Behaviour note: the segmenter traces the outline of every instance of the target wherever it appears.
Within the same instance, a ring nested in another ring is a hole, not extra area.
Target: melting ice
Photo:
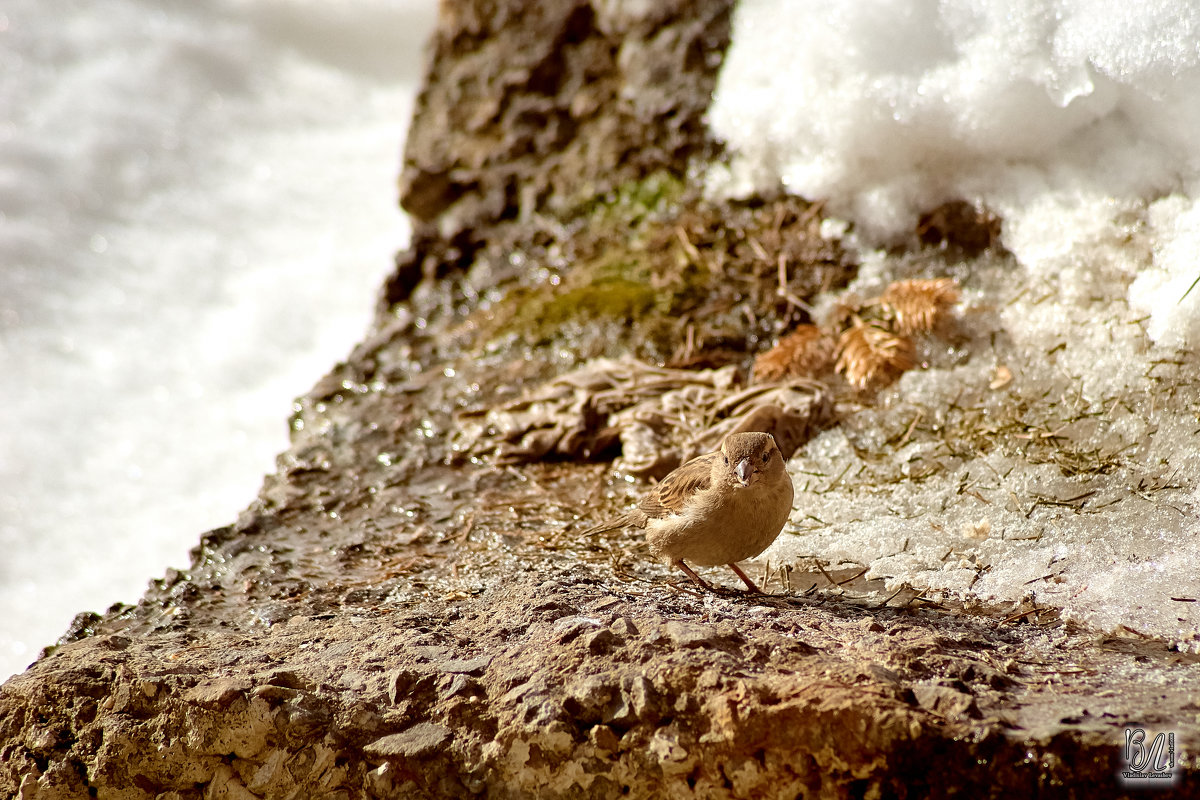
[[[859,430],[923,413],[952,423],[954,397],[998,415],[1024,404],[1070,426],[1038,432],[1099,462],[1113,453],[1112,463],[1080,473],[1021,454],[1007,429],[996,427],[1006,446],[974,462],[915,440],[894,459],[930,458],[939,470],[928,479],[828,493],[800,492],[796,503],[824,523],[816,526],[798,511],[793,532],[768,554],[777,559],[808,557],[869,564],[872,576],[965,597],[1049,605],[1102,630],[1134,630],[1200,649],[1197,572],[1199,455],[1194,349],[1200,342],[1200,287],[1188,294],[1200,266],[1200,3],[1159,0],[1137,3],[1101,0],[794,2],[787,0],[742,0],[735,13],[732,39],[709,116],[712,132],[731,146],[732,160],[708,175],[713,192],[732,194],[779,187],[816,200],[851,223],[865,263],[857,285],[866,294],[908,268],[871,250],[913,227],[917,215],[955,198],[983,204],[1004,218],[1002,242],[1016,260],[990,266],[943,265],[968,285],[964,323],[976,333],[967,362],[931,354],[931,370],[907,375]],[[815,474],[859,467],[863,434],[837,430],[820,437],[792,466]],[[997,367],[1014,368],[1018,378],[1000,399],[986,388]]]

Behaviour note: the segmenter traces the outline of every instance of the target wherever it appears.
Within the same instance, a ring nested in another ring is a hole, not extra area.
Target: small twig
[[[820,215],[824,208],[825,204],[825,200],[821,199],[812,203],[804,212],[800,217],[797,224],[802,227],[809,225],[814,218]]]
[[[904,591],[907,587],[902,586],[902,587],[874,607],[876,609],[880,609],[886,607],[888,603]]]
[[[854,575],[837,583],[836,585],[841,586],[845,584],[853,581],[860,577],[868,571],[869,567],[863,567],[863,569]]]
[[[668,579],[666,583],[677,591],[684,593],[690,594],[695,597],[703,597],[703,592],[699,589],[690,583],[684,584],[677,581]]]
[[[901,449],[905,445],[923,416],[923,410],[918,410],[915,416],[894,448]]]
[[[946,609],[947,607],[943,604],[925,597],[923,594],[919,594],[907,601],[910,603],[917,601],[925,603],[941,609]]]
[[[475,524],[476,516],[476,512],[472,511],[469,515],[467,520],[462,530],[454,538],[454,542],[461,543],[466,541],[472,531]]]
[[[1025,581],[1022,585],[1028,585],[1040,581],[1046,580],[1057,576],[1062,574],[1066,571],[1064,567],[1064,569],[1057,572],[1048,574],[1043,576]]]
[[[1183,301],[1200,282],[1200,275],[1199,275],[1192,283],[1185,292],[1180,298],[1177,304],[1182,304]]]
[[[756,237],[750,236],[747,240],[749,245],[756,255],[761,261],[769,263],[770,259],[769,255],[766,250]]]
[[[791,564],[780,564],[778,570],[780,577],[780,582],[786,592],[792,589],[790,577],[793,568]]]
[[[1018,292],[1011,298],[1005,302],[1005,306],[1011,306],[1019,300],[1031,290],[1028,284],[1027,284],[1022,286]]]
[[[690,241],[682,226],[676,226],[675,231],[676,235],[682,246],[690,262],[698,266],[701,261],[701,255],[698,249]]]
[[[815,315],[815,311],[813,307],[796,296],[787,288],[787,257],[785,253],[780,253],[777,260],[778,280],[777,294],[791,304],[801,309],[811,317]]]
[[[1014,621],[1038,612],[1040,610],[1036,608],[1031,608],[1011,615],[1002,619],[1002,623],[1006,623]]]
[[[832,490],[849,471],[853,464],[851,461],[845,467],[831,483],[824,489],[816,493],[824,494]]]

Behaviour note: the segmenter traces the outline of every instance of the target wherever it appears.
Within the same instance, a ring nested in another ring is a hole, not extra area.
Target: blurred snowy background
[[[75,613],[135,600],[169,566],[184,567],[201,531],[231,522],[252,499],[287,440],[289,405],[350,350],[368,326],[377,288],[409,232],[395,197],[401,147],[423,68],[423,47],[436,19],[434,0],[105,0],[10,0],[0,8],[0,570],[0,681],[22,669],[64,632]]]

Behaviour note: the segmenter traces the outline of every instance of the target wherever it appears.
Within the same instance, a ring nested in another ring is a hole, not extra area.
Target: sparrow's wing
[[[644,528],[650,519],[662,518],[681,512],[687,501],[697,493],[710,487],[713,461],[722,456],[718,451],[695,458],[672,471],[648,493],[636,508],[619,517],[583,531],[581,535],[592,535],[629,526]]]
[[[710,487],[713,464],[715,460],[722,457],[718,451],[692,459],[667,475],[639,504],[638,509],[651,519],[661,518],[680,513],[687,502],[698,493]]]

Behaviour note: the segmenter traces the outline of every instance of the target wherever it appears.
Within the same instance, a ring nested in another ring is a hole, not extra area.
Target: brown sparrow
[[[678,567],[703,588],[713,589],[685,563],[685,559],[699,566],[729,565],[754,593],[761,591],[735,563],[759,555],[775,540],[791,513],[794,490],[780,451],[770,433],[744,432],[727,435],[718,451],[696,457],[672,471],[645,496],[635,509],[613,520],[587,530],[588,535],[629,526],[644,528],[651,553],[666,562]]]

